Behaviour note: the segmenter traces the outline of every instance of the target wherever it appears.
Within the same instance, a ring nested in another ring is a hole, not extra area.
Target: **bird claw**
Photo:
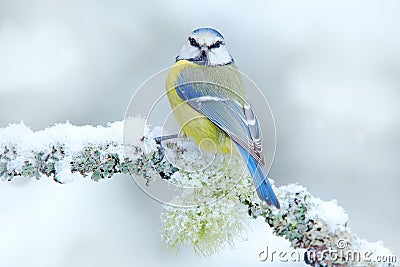
[[[156,164],[160,163],[164,158],[165,156],[165,150],[163,146],[162,145],[162,139],[161,137],[158,137],[154,138],[155,141],[158,146],[157,145],[157,149],[158,151],[160,156],[159,157],[158,162],[157,160]]]
[[[158,161],[155,163],[159,163],[164,159],[165,155],[165,150],[163,146],[162,145],[162,141],[177,138],[178,136],[178,134],[172,134],[174,135],[159,136],[154,138],[154,140],[158,146],[158,150],[160,153],[160,157]]]

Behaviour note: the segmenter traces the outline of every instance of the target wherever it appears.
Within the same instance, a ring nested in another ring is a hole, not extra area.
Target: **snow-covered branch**
[[[135,118],[131,122],[132,127],[128,129],[130,142],[124,142],[124,122],[113,122],[106,127],[98,126],[74,126],[69,123],[59,124],[41,131],[33,132],[22,123],[9,126],[0,130],[0,177],[4,180],[10,181],[18,176],[39,178],[52,177],[56,182],[64,183],[72,180],[72,173],[78,173],[95,181],[105,178],[109,178],[118,173],[132,174],[150,182],[157,176],[174,184],[192,188],[189,193],[184,192],[173,199],[173,205],[164,205],[164,211],[161,217],[163,224],[162,239],[170,248],[177,250],[182,246],[192,246],[200,255],[211,255],[227,244],[233,245],[235,239],[245,232],[249,218],[263,217],[268,225],[273,228],[275,234],[288,239],[293,248],[305,249],[305,262],[312,266],[353,266],[359,264],[370,266],[392,266],[389,264],[373,262],[374,256],[389,256],[393,254],[380,243],[370,243],[361,239],[350,231],[347,213],[334,201],[323,201],[313,196],[302,186],[293,184],[275,188],[282,206],[279,210],[263,205],[255,194],[248,173],[244,171],[239,180],[237,171],[243,164],[239,162],[228,162],[222,158],[219,163],[199,172],[190,171],[178,168],[167,160],[168,155],[186,155],[191,158],[191,147],[171,142],[165,145],[165,158],[159,149],[146,149],[146,143],[153,140],[143,138],[144,119]],[[349,258],[354,252],[369,253],[370,262],[364,256],[359,259]],[[180,208],[187,203],[192,203],[191,208]],[[331,255],[332,249],[342,253]],[[197,161],[193,164],[202,164]]]
[[[108,127],[96,126],[74,126],[69,123],[59,124],[41,131],[34,132],[22,123],[12,125],[0,130],[0,178],[10,181],[17,176],[38,178],[49,177],[60,183],[65,183],[72,180],[72,173],[79,173],[84,177],[88,176],[95,181],[111,177],[117,173],[129,174],[134,173],[149,179],[158,172],[164,171],[162,168],[168,164],[153,164],[160,155],[158,151],[152,151],[144,154],[143,143],[140,147],[140,142],[128,146],[123,144],[123,131],[124,123],[120,121],[109,124]],[[131,121],[139,128],[144,125],[144,120],[137,118]],[[132,134],[139,141],[142,135],[137,131]]]

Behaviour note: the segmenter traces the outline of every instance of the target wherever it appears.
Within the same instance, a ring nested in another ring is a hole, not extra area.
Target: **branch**
[[[351,233],[348,223],[348,217],[343,208],[337,205],[336,201],[323,201],[313,196],[302,186],[292,184],[275,188],[281,203],[281,210],[269,207],[260,202],[253,189],[250,177],[246,171],[238,180],[238,170],[243,170],[243,163],[236,159],[228,161],[222,158],[209,168],[196,172],[180,169],[165,159],[175,157],[176,162],[183,162],[182,156],[191,157],[197,152],[191,145],[170,142],[165,147],[167,157],[163,157],[160,151],[151,139],[143,138],[144,119],[136,118],[130,121],[137,130],[130,132],[131,145],[124,144],[123,136],[124,122],[113,122],[106,127],[98,126],[74,126],[69,123],[59,124],[41,131],[33,132],[22,123],[11,125],[0,130],[0,177],[8,182],[18,176],[41,178],[50,177],[61,184],[72,180],[72,173],[78,173],[95,181],[111,177],[117,173],[132,174],[145,179],[148,183],[160,175],[173,184],[193,188],[189,191],[181,193],[175,197],[170,205],[163,205],[164,211],[161,217],[163,224],[162,239],[171,248],[177,251],[182,246],[193,246],[198,254],[208,256],[217,252],[226,244],[234,245],[234,240],[243,236],[249,218],[263,217],[276,235],[283,237],[290,241],[293,248],[305,249],[304,258],[306,264],[313,266],[353,266],[359,264],[370,266],[394,266],[388,263],[369,262],[365,255],[359,255],[359,260],[354,252],[369,252],[369,259],[373,260],[379,255],[388,257],[394,263],[396,258],[381,242],[370,243]],[[206,163],[205,157],[194,162],[197,169]],[[147,150],[146,142],[150,142],[154,149]],[[193,208],[178,208],[189,203]],[[337,250],[336,255],[330,252]]]
[[[59,124],[41,131],[34,132],[22,123],[12,125],[0,130],[0,177],[4,180],[10,181],[18,176],[39,178],[48,177],[59,183],[71,182],[73,173],[78,173],[85,177],[89,176],[94,181],[111,177],[116,173],[131,174],[137,174],[149,180],[158,173],[163,172],[168,176],[175,169],[164,161],[160,164],[154,164],[161,155],[159,151],[144,152],[143,142],[139,142],[141,135],[137,134],[138,145],[124,146],[122,137],[124,123],[120,121],[109,124],[108,127],[96,126],[74,126],[69,123]],[[144,119],[134,118],[131,123],[144,126]],[[130,158],[126,157],[129,153]]]

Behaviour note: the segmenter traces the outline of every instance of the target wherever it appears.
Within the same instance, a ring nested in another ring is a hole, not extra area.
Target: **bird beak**
[[[208,55],[207,57],[208,52],[208,48],[207,46],[204,46],[200,47],[200,53],[197,57],[193,58],[192,57],[192,61],[196,61],[199,64],[204,65],[208,64]]]

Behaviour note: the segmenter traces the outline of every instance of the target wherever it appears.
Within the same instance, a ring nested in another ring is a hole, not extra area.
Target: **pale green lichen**
[[[235,159],[228,161],[222,159],[218,163],[200,172],[190,172],[180,171],[174,174],[170,180],[182,186],[198,186],[188,194],[183,194],[176,198],[174,204],[181,204],[181,205],[197,203],[197,206],[190,208],[182,208],[164,205],[164,211],[161,216],[162,226],[162,239],[170,249],[176,252],[183,246],[193,247],[197,254],[203,256],[210,256],[216,253],[226,245],[233,247],[236,239],[241,239],[246,232],[248,221],[246,214],[246,208],[240,201],[239,194],[252,194],[251,189],[250,178],[245,171],[242,175],[233,168],[226,168],[228,162],[239,169],[243,164]]]
[[[234,204],[224,199],[208,205],[204,205],[194,208],[187,208],[165,207],[166,212],[162,214],[161,219],[163,224],[162,235],[162,239],[173,251],[177,252],[183,246],[189,246],[193,247],[197,254],[204,256],[210,256],[216,253],[227,244],[233,246],[234,240],[240,238],[245,231],[247,224],[243,207],[238,203]]]
[[[140,146],[134,146],[133,153],[129,154],[133,157],[121,159],[119,154],[114,151],[121,146],[115,143],[105,144],[100,144],[87,146],[80,152],[71,156],[69,166],[71,173],[80,173],[83,177],[90,176],[91,180],[98,181],[106,178],[110,178],[115,174],[119,173],[130,174],[137,174],[147,179],[161,172],[164,178],[169,178],[177,169],[164,161],[160,162],[160,151],[154,151],[146,155]],[[59,144],[37,151],[24,152],[23,156],[16,150],[16,144],[8,144],[3,146],[2,153],[0,153],[0,176],[4,180],[10,181],[15,177],[34,177],[37,179],[44,177],[51,177],[58,182],[63,183],[63,179],[59,175],[56,170],[56,165],[66,158],[66,150],[63,145]]]

